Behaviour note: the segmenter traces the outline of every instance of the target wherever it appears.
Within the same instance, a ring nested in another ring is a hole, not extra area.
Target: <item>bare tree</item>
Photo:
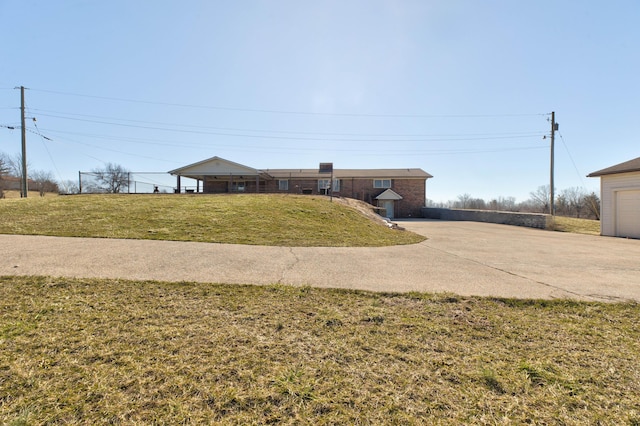
[[[482,210],[486,210],[487,208],[486,203],[484,199],[478,198],[471,198],[467,204],[467,208],[471,209]]]
[[[472,197],[470,194],[466,193],[458,196],[458,200],[455,204],[455,207],[464,209],[469,208],[470,200],[471,202]]]
[[[560,193],[560,194],[556,196],[555,202],[556,214],[562,216],[572,216],[572,208],[568,200],[564,194]]]
[[[578,187],[573,187],[562,190],[558,198],[562,198],[562,200],[566,206],[566,210],[565,214],[568,216],[574,216],[580,218],[582,212],[585,206],[585,200],[586,195],[584,190]]]
[[[498,198],[498,202],[500,206],[500,209],[504,211],[517,211],[516,198],[512,196],[503,197],[501,196]]]
[[[593,192],[590,194],[583,197],[584,204],[587,211],[591,216],[600,221],[600,200],[598,196]]]
[[[4,191],[5,187],[4,177],[8,175],[11,169],[10,164],[8,157],[4,154],[0,152],[0,199],[5,197]]]
[[[119,193],[123,190],[127,189],[129,185],[129,173],[131,172],[120,165],[109,163],[107,163],[103,169],[93,169],[92,172],[96,178],[98,189],[104,192],[111,193]]]
[[[9,175],[19,178],[21,182],[20,188],[22,188],[23,171],[27,171],[27,180],[26,184],[27,186],[26,190],[33,189],[32,185],[32,180],[28,172],[31,168],[31,164],[27,159],[26,166],[25,164],[27,170],[23,169],[22,158],[22,153],[17,153],[12,156],[7,156],[9,167],[10,168]]]
[[[530,192],[530,198],[529,200],[532,205],[536,209],[540,212],[549,212],[550,206],[550,185],[544,185],[537,187],[536,191]]]
[[[17,177],[22,178],[23,174],[22,159],[22,154],[18,153],[14,155],[5,157],[7,158],[10,170],[10,174]],[[31,169],[31,163],[27,162],[27,169]]]
[[[499,196],[501,197],[495,198],[490,200],[490,202],[486,204],[486,208],[491,210],[502,211],[518,211],[516,204],[516,198],[511,196],[507,197]]]
[[[45,195],[47,192],[51,193],[55,193],[59,191],[58,185],[53,177],[51,172],[40,171],[36,170],[31,173],[31,178],[35,183],[38,191],[41,197]]]
[[[482,210],[497,210],[502,211],[548,213],[550,205],[550,193],[548,184],[537,188],[537,190],[530,193],[530,199],[516,204],[516,198],[511,196],[494,198],[487,202],[480,198],[475,198],[466,193],[458,196],[456,200],[436,203],[429,199],[426,205],[430,207],[453,208],[460,208]],[[569,216],[599,220],[600,214],[600,200],[595,193],[587,194],[582,187],[563,189],[555,199],[556,213],[561,216]]]
[[[60,194],[77,194],[79,193],[79,189],[78,182],[71,180],[64,180],[66,181],[61,181],[59,185],[59,190]]]

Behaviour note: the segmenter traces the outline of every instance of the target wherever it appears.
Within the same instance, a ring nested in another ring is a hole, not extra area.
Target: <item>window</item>
[[[330,179],[319,179],[318,182],[318,192],[323,194],[327,194],[329,192],[330,188]],[[333,182],[333,192],[339,192],[340,190],[340,180],[338,179],[334,179]]]
[[[234,192],[244,192],[245,190],[245,182],[233,182],[232,185],[231,191]]]
[[[391,179],[374,179],[373,184],[374,188],[391,188]]]
[[[289,188],[289,181],[287,180],[278,180],[278,189],[283,191],[287,191]]]
[[[330,179],[319,179],[318,182],[318,192],[322,193],[326,193],[326,192],[329,188],[330,183]]]

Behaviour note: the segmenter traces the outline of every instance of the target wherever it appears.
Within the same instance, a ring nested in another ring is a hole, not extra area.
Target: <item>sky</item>
[[[599,181],[587,174],[640,156],[640,3],[636,0],[397,0],[253,0],[231,1],[199,0],[0,0],[0,152],[15,157],[21,149],[19,85],[26,87],[27,155],[30,170],[50,171],[57,180],[78,180],[78,172],[99,169],[112,162],[138,174],[139,181],[175,185],[175,178],[162,173],[215,156],[256,168],[317,168],[320,162],[332,162],[335,168],[421,168],[435,177],[427,181],[427,199],[442,203],[467,193],[475,198],[515,197],[519,203],[550,180],[550,114],[553,110],[560,129],[555,135],[555,191],[576,187],[599,193]]]

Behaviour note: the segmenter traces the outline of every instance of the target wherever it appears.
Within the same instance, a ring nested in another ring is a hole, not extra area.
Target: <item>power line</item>
[[[112,148],[108,148],[74,140],[67,138],[58,137],[57,140],[59,141],[76,144],[98,149],[105,151],[113,152],[126,155],[133,157],[144,158],[163,162],[174,163],[170,160],[164,159],[147,156],[114,149]],[[105,165],[106,163],[104,160],[90,155],[85,153],[80,152],[80,154],[84,155],[90,158],[97,160]]]
[[[373,139],[351,138],[333,138],[329,139],[322,137],[304,137],[282,136],[245,134],[235,133],[217,132],[198,130],[175,129],[163,127],[159,127],[138,125],[86,119],[66,117],[46,114],[40,114],[43,116],[62,119],[123,127],[144,129],[193,134],[198,134],[235,137],[266,139],[284,140],[315,141],[356,142],[425,142],[448,141],[461,141],[484,140],[507,139],[538,138],[541,133],[512,136],[461,137],[435,138],[392,139]]]
[[[42,135],[38,128],[36,123],[34,119],[33,125],[36,129],[37,133],[41,138],[41,142],[47,153],[51,161],[53,166],[57,173],[61,183],[62,182],[63,182],[62,176],[45,142],[45,139],[51,141],[51,139],[46,137]]]
[[[444,149],[400,149],[396,147],[392,147],[387,149],[377,149],[372,152],[371,147],[353,148],[340,148],[332,149],[333,152],[355,153],[362,156],[388,156],[392,154],[399,156],[434,155],[471,154],[508,152],[513,151],[534,150],[547,149],[543,146],[535,145],[536,146],[512,147],[476,148]],[[235,151],[246,152],[263,152],[268,153],[285,151],[289,153],[294,152],[306,153],[309,152],[326,152],[327,148],[322,146],[309,148],[301,147],[253,146],[221,145],[217,144],[216,148],[230,149]],[[78,141],[72,139],[59,137],[58,139],[62,139],[70,142],[87,146],[112,152],[116,152],[130,156],[151,159],[168,162],[172,161],[137,154]],[[177,144],[168,146],[185,147],[206,150],[211,149],[208,146],[191,144],[187,145],[179,145]]]
[[[38,92],[80,97],[98,99],[112,101],[177,107],[186,108],[216,110],[244,112],[252,112],[274,114],[303,115],[312,116],[332,116],[355,117],[392,118],[487,118],[510,117],[541,116],[545,116],[549,113],[495,114],[378,114],[356,113],[336,113],[282,110],[217,106],[174,103],[142,100],[100,96],[57,91],[31,88],[30,90]]]
[[[440,137],[463,136],[489,136],[493,135],[502,136],[541,136],[546,133],[539,131],[496,133],[433,134],[391,134],[359,133],[315,132],[285,130],[255,129],[224,127],[183,124],[141,120],[136,120],[85,114],[60,112],[48,110],[36,109],[40,116],[44,116],[72,120],[82,120],[72,117],[65,116],[72,116],[85,117],[134,123],[139,123],[203,129],[252,132],[311,135],[330,136],[349,136],[372,137]],[[108,124],[100,120],[99,123]],[[115,125],[121,124],[119,123],[112,123]]]
[[[581,182],[582,182],[583,188],[587,189],[586,188],[586,185],[581,173],[579,172],[577,167],[569,150],[561,133],[558,130],[558,134],[559,134],[564,147],[574,167],[574,169],[579,177]]]

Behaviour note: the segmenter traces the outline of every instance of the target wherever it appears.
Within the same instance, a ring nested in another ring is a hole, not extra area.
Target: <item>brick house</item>
[[[20,191],[22,186],[22,179],[19,177],[5,175],[0,177],[0,189],[9,190],[15,190]],[[29,191],[34,191],[38,190],[38,184],[33,180],[28,177],[27,183]]]
[[[220,193],[266,193],[328,195],[338,196],[359,199],[381,208],[381,213],[390,218],[399,217],[420,217],[422,208],[425,204],[426,180],[433,176],[418,168],[394,169],[335,169],[326,172],[319,169],[256,169],[218,157],[217,156],[167,172],[177,177],[177,192],[181,192],[181,177],[193,178],[197,183],[196,189],[187,191],[213,194]],[[330,183],[333,177],[332,189]]]

